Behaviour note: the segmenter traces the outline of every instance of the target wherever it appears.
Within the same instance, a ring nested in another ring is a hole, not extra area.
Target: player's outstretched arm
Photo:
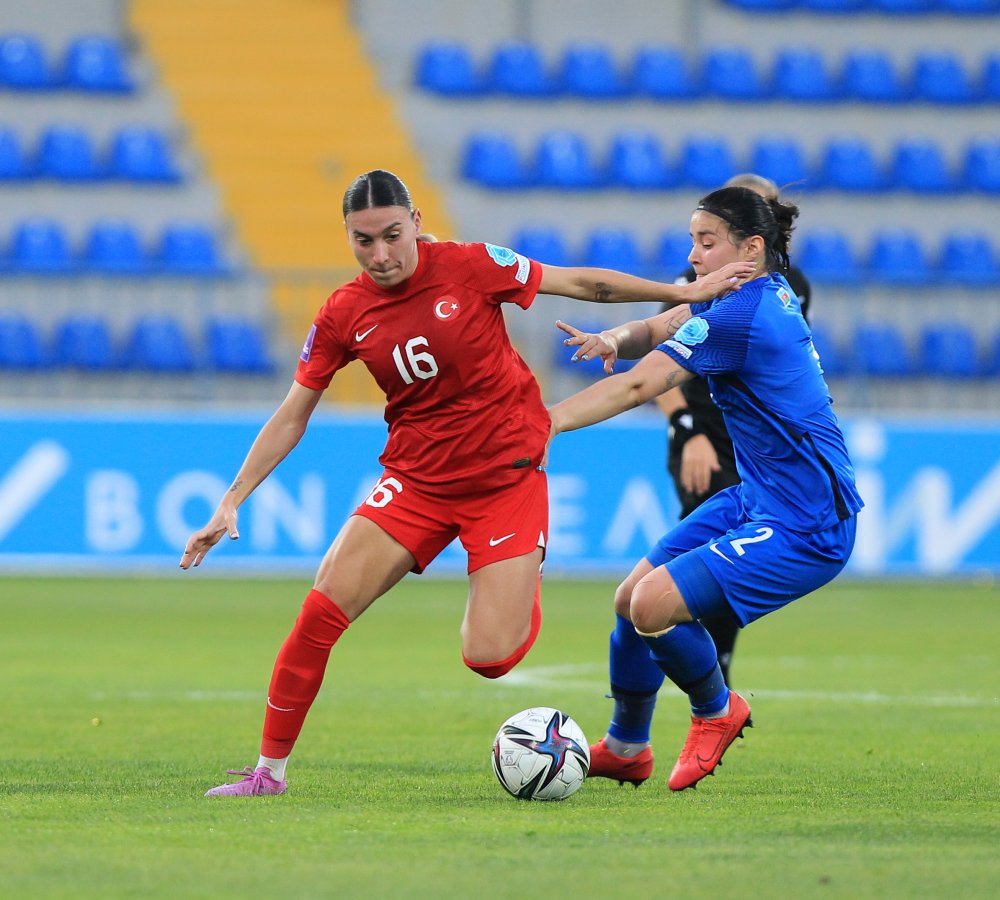
[[[305,431],[309,420],[323,392],[307,388],[295,382],[285,399],[258,434],[231,486],[222,499],[208,523],[189,537],[180,561],[180,568],[185,569],[199,566],[206,553],[227,533],[232,540],[238,539],[238,509],[242,503],[298,443]]]
[[[612,270],[598,268],[542,266],[542,276],[538,292],[598,303],[627,302],[652,302],[679,304],[707,300],[731,291],[753,274],[755,268],[751,263],[739,262],[729,264],[689,284],[668,284],[641,278]]]

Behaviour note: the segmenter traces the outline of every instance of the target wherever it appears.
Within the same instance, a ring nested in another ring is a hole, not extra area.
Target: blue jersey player
[[[741,483],[717,493],[666,534],[621,584],[615,595],[616,622],[610,641],[610,678],[615,707],[607,735],[593,747],[590,774],[640,785],[654,769],[649,735],[658,690],[666,676],[689,696],[692,713],[690,732],[667,784],[673,790],[684,790],[715,770],[728,746],[752,723],[748,702],[727,687],[718,663],[715,644],[698,619],[731,611],[743,626],[822,586],[843,570],[854,545],[857,513],[863,506],[820,363],[794,293],[780,273],[788,267],[787,246],[798,208],[738,186],[707,194],[692,216],[690,262],[700,277],[738,260],[755,264],[754,276],[738,290],[714,301],[691,306],[685,322],[675,311],[589,335],[560,323],[579,357],[602,356],[609,372],[616,358],[644,357],[632,370],[603,380],[551,407],[552,435],[581,428],[631,409],[695,376],[705,377],[732,436]]]

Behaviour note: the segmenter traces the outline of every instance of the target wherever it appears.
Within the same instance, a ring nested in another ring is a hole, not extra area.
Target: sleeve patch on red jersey
[[[310,330],[301,352],[300,359],[304,362],[308,363],[310,361],[311,353],[317,329],[317,327],[314,323]]]
[[[505,267],[517,265],[517,271],[515,278],[520,284],[526,284],[530,267],[529,259],[507,248],[487,243],[485,247],[489,255],[498,266]]]

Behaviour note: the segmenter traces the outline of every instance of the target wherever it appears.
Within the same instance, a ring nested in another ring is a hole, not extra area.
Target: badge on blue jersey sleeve
[[[518,266],[515,278],[520,284],[526,284],[530,267],[530,263],[527,258],[507,248],[487,243],[485,247],[489,255],[497,265],[503,267]]]
[[[673,337],[673,340],[689,346],[694,346],[703,343],[707,338],[709,331],[709,323],[704,319],[700,317],[692,317],[679,328]]]

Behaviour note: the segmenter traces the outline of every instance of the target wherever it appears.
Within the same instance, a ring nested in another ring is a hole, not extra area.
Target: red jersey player
[[[283,794],[286,762],[322,681],[331,649],[350,623],[409,571],[420,572],[457,536],[468,553],[469,593],[461,634],[463,658],[469,669],[492,679],[507,673],[528,651],[540,630],[540,573],[548,527],[547,486],[542,461],[550,425],[537,382],[507,336],[500,304],[510,302],[527,309],[539,292],[599,302],[652,301],[681,303],[714,296],[748,273],[738,264],[688,286],[665,285],[606,270],[543,266],[505,248],[490,245],[419,241],[421,219],[402,180],[379,169],[357,177],[345,193],[343,209],[349,241],[363,272],[333,293],[320,310],[304,346],[293,385],[284,401],[260,431],[235,479],[208,523],[190,537],[181,559],[181,569],[197,566],[224,534],[237,539],[237,508],[296,445],[333,374],[353,359],[361,359],[385,393],[388,440],[380,459],[384,472],[364,502],[350,516],[326,554],[294,626],[278,654],[268,692],[258,767],[233,773],[241,778],[208,791],[208,796]]]

